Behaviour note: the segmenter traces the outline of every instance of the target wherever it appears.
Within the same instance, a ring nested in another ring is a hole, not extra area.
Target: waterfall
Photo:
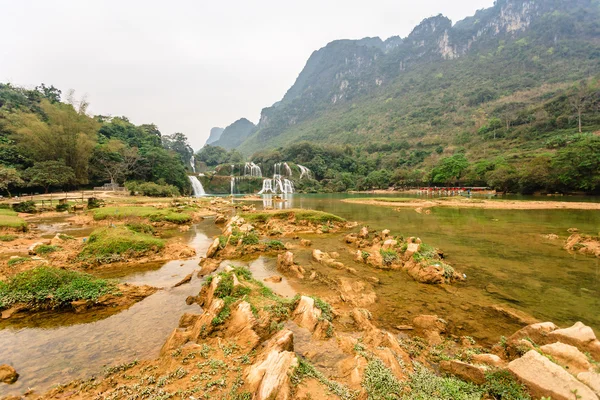
[[[193,172],[194,173],[196,173],[195,159],[194,155],[192,155],[190,161],[190,165]]]
[[[257,194],[274,194],[278,193],[285,194],[290,194],[294,193],[294,187],[293,182],[285,178],[278,174],[274,174],[273,178],[271,179],[268,178],[263,180],[263,185],[261,191]]]
[[[299,164],[297,164],[298,168],[299,168],[301,173],[300,175],[300,179],[304,178],[302,177],[307,177],[309,180],[311,177],[311,170],[306,167]]]
[[[262,177],[262,172],[260,167],[254,163],[252,162],[246,162],[244,168],[244,176],[261,177]]]
[[[196,197],[200,197],[206,195],[205,191],[201,183],[197,177],[192,175],[189,175],[188,177],[192,186],[193,190],[193,196]]]

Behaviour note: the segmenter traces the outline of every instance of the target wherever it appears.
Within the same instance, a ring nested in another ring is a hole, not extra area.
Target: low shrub
[[[126,187],[133,195],[138,194],[151,197],[176,197],[181,195],[178,188],[172,185],[166,184],[159,184],[152,182],[144,182],[142,183],[133,181],[135,182],[127,182],[125,185]]]
[[[270,250],[284,250],[285,248],[285,247],[284,243],[278,240],[269,240],[271,241],[267,242],[267,248]]]
[[[87,203],[87,208],[89,209],[93,209],[101,207],[105,204],[104,200],[98,199],[93,197],[89,197]]]
[[[380,255],[382,256],[383,260],[383,261],[386,265],[390,265],[391,264],[398,259],[398,255],[396,251],[392,250],[386,250],[380,249]]]
[[[115,284],[103,279],[99,279],[87,274],[48,267],[38,267],[31,270],[20,273],[12,277],[6,282],[0,282],[0,308],[4,308],[16,303],[26,303],[32,305],[47,303],[58,306],[77,300],[96,300],[103,295],[117,292]]]
[[[255,233],[253,232],[249,232],[242,237],[242,244],[247,245],[254,245],[259,243],[259,236]]]
[[[62,204],[58,204],[55,208],[57,212],[69,211],[68,210],[70,209],[70,205],[68,203],[64,203]]]
[[[13,210],[17,212],[24,213],[36,213],[37,211],[36,205],[34,201],[30,200],[22,202],[13,205]]]

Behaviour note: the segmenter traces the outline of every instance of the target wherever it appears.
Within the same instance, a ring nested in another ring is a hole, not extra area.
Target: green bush
[[[284,250],[285,248],[285,247],[284,243],[278,240],[269,240],[271,241],[267,242],[267,248],[270,250]]]
[[[87,203],[87,208],[89,209],[93,209],[98,208],[104,205],[105,204],[104,200],[98,199],[93,197],[89,197]]]
[[[57,212],[69,211],[70,207],[68,203],[64,203],[62,204],[58,204],[55,208]]]
[[[27,303],[32,305],[49,302],[59,306],[77,300],[96,300],[103,295],[116,292],[116,286],[112,283],[83,273],[47,267],[39,267],[20,273],[12,277],[6,282],[0,282],[0,308],[4,308],[16,303]]]
[[[178,188],[172,185],[166,184],[161,185],[153,182],[127,182],[125,185],[128,190],[133,194],[139,193],[145,196],[154,197],[176,197],[181,195]]]
[[[37,209],[34,201],[30,200],[18,203],[13,205],[13,210],[17,212],[24,213],[36,213]]]
[[[250,233],[245,234],[242,239],[242,243],[245,245],[254,245],[259,243],[259,237],[256,233],[252,232],[248,232]]]

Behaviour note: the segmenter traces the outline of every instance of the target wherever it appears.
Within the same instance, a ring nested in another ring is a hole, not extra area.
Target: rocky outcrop
[[[575,392],[578,399],[585,400],[599,400],[595,394],[589,387],[582,383],[558,365],[554,363],[534,350],[531,350],[522,357],[513,361],[508,364],[508,370],[522,383],[526,386],[529,391],[535,398],[546,397],[550,397],[554,400],[571,400],[575,398]]]
[[[19,376],[19,375],[15,369],[12,366],[5,364],[1,365],[0,366],[0,382],[2,383],[11,384],[17,381]]]
[[[253,396],[253,400],[286,400],[291,399],[290,377],[293,371],[298,366],[298,361],[293,351],[293,335],[291,331],[287,330],[282,330],[269,340],[258,356],[254,364],[249,368],[245,378],[247,384]]]
[[[573,233],[567,240],[565,247],[568,251],[600,257],[600,237],[596,236],[583,235],[578,233]]]
[[[568,328],[554,330],[548,334],[548,340],[556,342],[557,341],[575,346],[580,350],[584,352],[589,352],[596,361],[600,360],[600,343],[597,339],[592,329],[580,322],[576,322],[574,325]]]
[[[304,268],[294,263],[294,256],[292,252],[288,251],[278,255],[277,260],[277,270],[282,273],[286,274],[290,274],[300,279],[304,279],[305,273],[306,272]]]
[[[313,260],[325,266],[337,269],[343,269],[345,268],[344,264],[335,260],[334,254],[326,253],[319,250],[315,248],[312,253]]]
[[[445,332],[447,326],[447,322],[435,315],[422,315],[414,318],[413,323],[416,333],[423,337],[427,340],[429,344],[434,345],[441,344],[443,341],[440,335]]]
[[[485,376],[487,368],[481,366],[469,364],[461,361],[455,360],[445,360],[440,362],[440,369],[444,372],[454,375],[466,381],[481,385],[487,381]]]
[[[219,249],[220,243],[219,238],[215,238],[213,242],[209,247],[206,253],[206,257],[208,258],[212,258],[215,256]]]
[[[567,369],[570,373],[575,374],[588,371],[592,366],[585,355],[575,347],[564,343],[557,342],[539,347],[543,353],[551,356],[554,360]]]

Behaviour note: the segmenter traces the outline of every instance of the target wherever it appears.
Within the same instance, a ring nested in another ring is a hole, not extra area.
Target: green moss
[[[153,226],[148,224],[132,222],[133,223],[129,223],[125,224],[126,227],[131,230],[135,232],[149,234],[154,234],[155,230]]]
[[[108,293],[113,293],[117,291],[115,285],[103,279],[99,279],[87,274],[48,267],[39,267],[23,272],[12,277],[6,282],[0,282],[0,307],[7,307],[15,303],[22,303],[35,304],[48,302],[55,305],[62,305],[77,300],[96,300],[101,296]]]
[[[119,226],[112,228],[102,228],[94,231],[90,236],[83,250],[80,254],[81,258],[95,257],[99,257],[116,254],[120,255],[128,252],[141,253],[160,250],[164,247],[164,240],[160,239],[144,234],[132,231],[124,227]]]

